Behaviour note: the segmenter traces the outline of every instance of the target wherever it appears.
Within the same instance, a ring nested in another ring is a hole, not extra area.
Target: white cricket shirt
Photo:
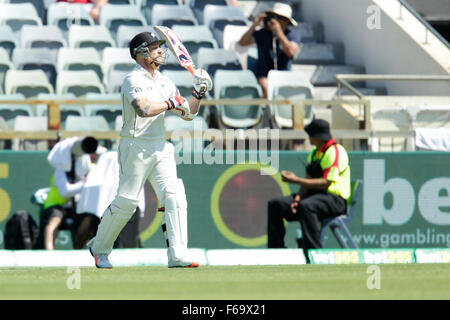
[[[120,134],[122,137],[137,138],[145,140],[158,140],[165,139],[164,112],[152,117],[141,117],[137,115],[132,105],[132,101],[139,97],[144,97],[150,102],[162,102],[174,96],[179,95],[179,92],[175,85],[170,79],[163,75],[156,69],[154,77],[141,66],[138,63],[130,73],[126,75],[121,88],[122,100],[122,108],[123,126]]]

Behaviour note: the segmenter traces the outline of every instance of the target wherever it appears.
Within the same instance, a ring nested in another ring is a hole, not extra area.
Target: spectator
[[[55,170],[50,182],[50,190],[43,204],[43,210],[40,216],[40,234],[39,247],[43,249],[50,250],[54,249],[55,240],[60,229],[68,229],[72,232],[74,244],[76,203],[79,195],[82,189],[87,175],[95,158],[98,145],[98,141],[92,137],[87,137],[83,139],[77,137],[73,137],[60,141],[53,147],[48,156],[48,160],[50,164]]]
[[[92,18],[96,21],[98,21],[100,14],[101,9],[104,5],[108,3],[109,0],[61,0],[57,0],[57,2],[79,3],[88,5],[88,10]]]
[[[238,43],[240,46],[246,46],[256,42],[258,51],[258,59],[256,64],[255,73],[259,83],[263,90],[264,98],[267,98],[267,75],[270,69],[283,70],[290,70],[293,58],[299,49],[300,38],[300,34],[297,30],[289,28],[292,26],[297,26],[297,22],[292,18],[292,9],[288,4],[282,3],[275,3],[272,9],[265,12],[255,18],[253,23],[249,30],[242,36]]]
[[[319,222],[326,218],[347,214],[347,200],[350,195],[350,171],[348,155],[344,147],[337,143],[331,136],[328,122],[320,119],[314,119],[305,129],[309,136],[311,144],[315,146],[309,154],[305,178],[297,177],[294,173],[287,171],[281,171],[283,181],[300,185],[299,193],[269,201],[268,206],[268,248],[284,248],[285,228],[283,222],[283,218],[289,221],[297,221],[301,223],[303,238],[303,251],[309,264],[308,253],[309,249],[322,247],[320,236]]]

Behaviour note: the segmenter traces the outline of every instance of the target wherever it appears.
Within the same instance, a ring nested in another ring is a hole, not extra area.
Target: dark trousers
[[[315,192],[304,198],[298,203],[296,214],[291,213],[290,205],[293,201],[295,194],[270,200],[268,204],[268,248],[285,248],[284,239],[286,233],[283,218],[290,222],[293,221],[300,221],[303,237],[303,249],[308,262],[308,250],[315,248],[322,248],[322,244],[320,238],[320,227],[321,221],[326,218],[339,216],[346,213],[346,201],[342,198],[333,194],[321,192]]]

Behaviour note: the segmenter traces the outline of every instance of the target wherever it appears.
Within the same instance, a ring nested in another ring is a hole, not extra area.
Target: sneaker
[[[95,264],[97,268],[104,269],[112,269],[112,266],[110,262],[109,263],[108,255],[106,254],[94,254],[91,247],[93,245],[94,239],[91,239],[87,244],[87,246],[91,255],[93,256],[95,260]]]
[[[200,266],[201,265],[197,262],[195,262],[187,260],[179,259],[181,260],[172,261],[174,260],[169,260],[168,264],[168,268],[196,268]]]

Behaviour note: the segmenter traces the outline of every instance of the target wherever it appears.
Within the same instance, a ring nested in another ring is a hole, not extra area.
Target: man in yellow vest
[[[321,247],[319,223],[326,218],[347,214],[347,200],[350,196],[350,176],[349,157],[344,147],[336,142],[331,135],[328,121],[320,119],[315,119],[304,128],[308,134],[311,143],[314,147],[309,154],[305,178],[298,177],[293,172],[281,171],[283,181],[300,185],[299,192],[286,197],[271,200],[268,204],[268,248],[284,248],[285,227],[283,222],[283,218],[289,221],[300,221],[303,237],[303,249],[308,263],[308,250]]]
[[[73,137],[58,142],[49,153],[48,160],[50,164],[55,170],[50,181],[50,190],[43,204],[43,209],[40,216],[40,233],[39,242],[42,249],[50,250],[54,249],[55,240],[60,229],[67,229],[72,231],[72,238],[74,242],[75,213],[76,197],[80,194],[91,166],[91,161],[94,161],[93,157],[96,153],[98,145],[98,141],[92,137],[87,137],[83,138]]]

